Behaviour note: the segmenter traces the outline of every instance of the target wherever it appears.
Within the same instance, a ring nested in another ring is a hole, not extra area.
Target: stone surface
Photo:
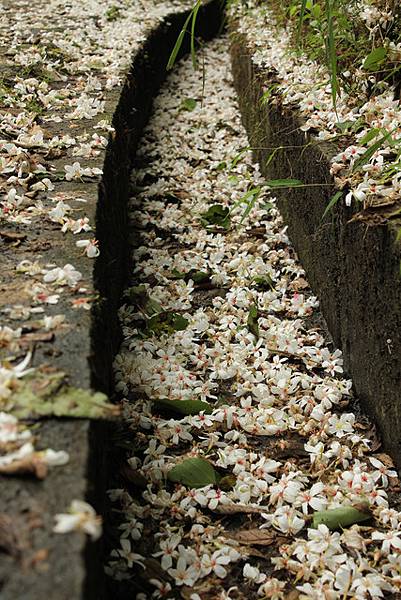
[[[346,371],[353,379],[355,391],[363,407],[378,423],[385,447],[401,468],[401,399],[400,394],[401,372],[401,307],[400,246],[395,245],[395,229],[377,214],[373,214],[371,222],[379,220],[383,225],[370,225],[358,221],[349,223],[357,209],[346,207],[341,200],[332,212],[323,219],[324,210],[335,191],[329,172],[330,158],[339,151],[335,146],[317,141],[299,129],[302,122],[295,108],[281,107],[280,103],[264,105],[260,102],[263,92],[269,84],[269,73],[265,73],[254,66],[244,39],[233,30],[232,59],[233,71],[244,123],[262,171],[267,178],[295,178],[317,186],[282,191],[279,195],[279,204],[291,238],[315,293],[320,298],[321,308],[335,343],[343,351]],[[266,168],[266,162],[273,149],[280,146],[287,147],[278,151]]]
[[[99,186],[95,181],[88,183],[63,182],[56,191],[79,190],[88,200],[85,209],[86,214],[96,225],[102,251],[93,273],[91,262],[82,256],[73,236],[65,237],[49,223],[30,235],[28,243],[15,248],[2,244],[2,269],[5,276],[0,291],[1,304],[12,302],[11,293],[21,300],[22,284],[15,284],[14,264],[24,258],[37,259],[38,242],[48,241],[40,249],[41,261],[62,263],[70,261],[83,272],[85,285],[99,293],[99,300],[91,313],[72,309],[67,300],[61,301],[54,313],[65,312],[69,327],[49,345],[38,343],[35,350],[35,365],[48,361],[53,366],[66,372],[70,383],[78,387],[98,389],[107,393],[112,393],[113,385],[111,362],[120,340],[117,311],[128,262],[128,238],[126,209],[131,165],[140,136],[151,109],[152,99],[166,75],[165,63],[188,13],[184,11],[167,18],[153,31],[133,58],[132,68],[121,93],[110,92],[106,105],[106,115],[113,116],[115,131],[105,152],[89,166],[103,166],[104,174]],[[0,554],[0,596],[2,600],[79,600],[100,600],[107,595],[103,573],[103,541],[91,543],[81,534],[53,535],[54,514],[65,511],[73,498],[88,499],[100,514],[105,514],[105,493],[109,471],[115,467],[109,461],[114,426],[82,420],[50,419],[41,423],[35,431],[38,437],[37,447],[69,451],[71,461],[66,466],[52,469],[43,482],[19,478],[0,478],[0,551],[7,545],[7,552]],[[207,39],[217,32],[221,22],[221,3],[217,0],[205,3],[198,16],[198,35]],[[60,170],[67,161],[53,161]],[[182,50],[187,51],[189,46],[185,43]],[[9,11],[14,8],[7,2]]]

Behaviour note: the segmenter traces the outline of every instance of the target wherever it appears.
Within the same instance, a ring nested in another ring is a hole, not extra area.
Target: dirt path
[[[107,568],[110,575],[121,581],[135,598],[182,598],[197,600],[232,598],[396,598],[401,584],[401,514],[398,510],[398,480],[389,457],[381,452],[374,428],[361,413],[355,414],[350,381],[343,377],[341,354],[324,339],[317,304],[288,240],[273,198],[267,193],[250,153],[231,82],[226,38],[209,44],[200,58],[205,67],[205,90],[201,71],[194,72],[189,59],[176,68],[157,100],[137,161],[132,202],[133,274],[121,315],[125,339],[115,363],[118,391],[124,397],[125,415],[130,431],[123,483],[109,495],[123,511],[119,540]],[[329,514],[327,518],[351,527],[335,532],[312,518],[315,512],[345,507],[345,515]]]

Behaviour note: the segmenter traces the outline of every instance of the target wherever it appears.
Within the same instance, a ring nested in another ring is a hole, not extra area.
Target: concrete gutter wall
[[[348,223],[357,209],[346,207],[342,200],[323,221],[322,214],[335,191],[329,171],[330,160],[339,150],[331,144],[323,144],[299,129],[302,121],[296,109],[274,104],[262,105],[260,99],[270,82],[269,75],[254,66],[244,39],[233,30],[232,59],[233,72],[244,123],[247,129],[251,146],[255,148],[255,155],[261,166],[263,174],[268,178],[295,178],[307,183],[330,184],[326,186],[286,190],[279,195],[279,205],[291,239],[307,274],[314,293],[319,297],[322,311],[336,345],[343,351],[345,370],[353,379],[355,391],[363,407],[378,423],[385,446],[401,468],[401,304],[400,247],[395,245],[395,232],[382,217],[373,212],[371,222],[383,224],[371,226],[361,222]],[[266,162],[273,149],[280,146],[288,147],[277,152],[266,169]]]
[[[103,167],[103,175],[99,188],[96,183],[61,182],[56,191],[78,190],[87,198],[86,213],[92,223],[96,220],[96,236],[100,243],[101,252],[93,273],[88,258],[83,259],[73,237],[66,237],[45,223],[38,231],[29,232],[29,244],[34,236],[51,241],[40,254],[44,263],[54,262],[63,265],[70,260],[83,272],[85,286],[98,292],[100,297],[92,312],[72,309],[69,303],[56,308],[65,312],[69,325],[64,334],[55,337],[50,349],[40,342],[35,349],[35,365],[46,362],[67,373],[70,384],[82,388],[91,388],[111,394],[113,390],[112,362],[121,338],[117,317],[117,312],[128,267],[129,248],[127,210],[130,170],[141,134],[150,114],[153,98],[166,75],[166,63],[187,15],[188,11],[169,16],[153,31],[133,58],[132,67],[122,92],[110,92],[106,102],[106,115],[113,116],[115,132],[110,138],[107,149],[92,166]],[[52,469],[46,479],[40,482],[21,478],[0,478],[0,596],[2,600],[100,600],[106,597],[103,569],[103,541],[92,543],[84,536],[78,533],[59,535],[52,533],[55,514],[66,511],[72,499],[86,499],[103,515],[109,473],[116,466],[108,463],[113,425],[82,420],[50,419],[42,422],[35,431],[39,441],[37,447],[65,450],[70,454],[70,461],[66,466]],[[208,40],[218,32],[222,19],[220,0],[210,0],[199,10],[197,35]],[[30,257],[28,245],[3,253],[3,268],[10,263],[10,272],[17,253],[19,261]],[[11,292],[4,280],[4,303],[12,301],[6,296]],[[181,53],[189,51],[187,39]]]

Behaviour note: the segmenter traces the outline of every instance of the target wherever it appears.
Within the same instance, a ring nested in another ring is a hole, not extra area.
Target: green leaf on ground
[[[94,393],[88,390],[67,385],[64,382],[64,374],[60,373],[49,376],[44,375],[28,377],[18,383],[18,387],[11,397],[10,404],[7,408],[15,417],[22,419],[37,419],[45,417],[63,417],[101,419],[109,419],[118,415],[120,411],[118,406],[110,403],[106,395],[99,392]]]
[[[377,128],[372,128],[363,136],[361,140],[360,138],[359,144],[362,146],[373,140],[381,131],[381,129]]]
[[[270,85],[262,95],[259,102],[260,102],[261,106],[265,106],[268,104],[271,97],[279,86],[279,84],[277,83],[273,83],[275,84]]]
[[[274,283],[272,279],[269,275],[265,275],[263,276],[255,276],[252,280],[256,287],[262,290],[274,290]]]
[[[316,528],[321,524],[326,525],[330,530],[334,530],[342,528],[361,522],[366,521],[372,518],[372,513],[368,506],[363,504],[356,506],[348,506],[340,507],[335,509],[316,512],[313,515],[312,527]]]
[[[296,44],[298,48],[301,46],[301,39],[302,29],[304,21],[307,5],[307,0],[301,0],[301,4],[299,17],[297,29]]]
[[[213,409],[211,405],[203,401],[197,400],[180,400],[158,399],[151,400],[157,408],[174,413],[183,415],[185,416],[190,415],[194,415],[198,414],[202,411],[207,414],[211,413]]]
[[[363,69],[370,71],[376,71],[386,59],[388,53],[388,49],[383,47],[378,47],[371,51],[366,58],[363,64]]]
[[[184,279],[186,275],[186,273],[184,272],[182,272],[176,269],[173,269],[168,275],[169,278],[172,279]]]
[[[166,312],[159,312],[146,321],[145,329],[147,334],[150,335],[154,334],[159,335],[166,333],[170,335],[175,332],[185,330],[189,323],[189,321],[179,313],[164,311]]]
[[[354,172],[358,170],[370,160],[377,150],[379,150],[386,141],[390,141],[391,135],[395,132],[397,128],[395,128],[389,132],[384,131],[383,136],[379,138],[379,140],[370,146],[354,163],[352,171]]]
[[[227,229],[230,224],[229,212],[229,208],[221,204],[212,204],[207,211],[201,214],[201,220],[203,225],[207,227],[207,226],[216,225]]]
[[[220,479],[219,475],[208,461],[199,457],[187,459],[177,465],[170,470],[167,475],[168,480],[175,483],[180,483],[191,488],[200,488],[212,484],[217,484]]]
[[[196,108],[197,104],[197,102],[195,99],[191,98],[187,98],[182,101],[181,106],[182,109],[188,111],[192,111]]]
[[[257,339],[259,338],[258,313],[258,308],[256,304],[253,304],[250,309],[248,314],[247,325],[248,329],[256,338]]]
[[[352,127],[354,123],[352,120],[347,120],[345,121],[337,121],[335,124],[336,129],[343,133],[347,133]]]
[[[233,208],[238,206],[245,205],[245,209],[241,217],[240,226],[248,216],[255,205],[262,191],[261,187],[256,187],[249,190],[234,204]]]
[[[189,279],[192,279],[194,283],[198,284],[206,281],[210,279],[210,273],[202,271],[190,271],[188,275],[189,275]]]
[[[238,163],[243,159],[247,152],[251,150],[250,146],[248,146],[243,148],[242,148],[240,152],[235,156],[231,162],[230,169],[231,169],[235,168]]]
[[[260,208],[268,212],[269,212],[273,209],[276,208],[274,204],[273,203],[269,201],[265,201],[261,206],[260,204]]]
[[[219,484],[219,488],[224,491],[229,491],[233,489],[237,481],[236,475],[232,474],[228,474],[230,475],[226,475],[220,479]]]
[[[167,203],[180,204],[182,200],[181,199],[177,194],[178,194],[178,192],[174,193],[175,192],[168,192],[164,194],[163,195],[164,199]]]
[[[115,5],[112,5],[106,12],[105,17],[106,15],[106,20],[110,22],[114,21],[120,18],[121,15],[119,7]]]
[[[187,272],[183,272],[176,270],[178,269],[173,269],[169,275],[169,279],[181,279],[187,281],[191,280],[195,283],[201,283],[206,281],[210,279],[211,273],[204,271],[199,271],[195,269],[191,269],[191,270]]]
[[[162,311],[162,306],[156,301],[149,296],[147,289],[143,284],[139,286],[135,286],[128,289],[125,294],[129,299],[135,307],[142,311],[145,315],[149,317]]]

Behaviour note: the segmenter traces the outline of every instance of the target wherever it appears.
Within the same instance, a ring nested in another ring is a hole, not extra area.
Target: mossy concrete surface
[[[232,28],[232,67],[244,123],[247,129],[250,143],[267,179],[294,178],[314,186],[283,190],[278,195],[279,205],[291,239],[302,263],[314,292],[319,298],[322,311],[335,344],[343,353],[346,373],[353,379],[354,388],[364,410],[370,414],[378,424],[384,446],[401,468],[401,302],[400,247],[395,242],[395,230],[382,218],[379,226],[360,221],[349,222],[358,209],[345,206],[342,199],[324,219],[323,213],[335,191],[330,173],[330,158],[339,151],[335,145],[321,142],[300,130],[302,120],[296,108],[281,105],[279,97],[274,103],[261,104],[262,94],[272,82],[271,75],[252,64],[250,52],[243,37]],[[281,146],[269,164],[265,164],[273,149]]]
[[[69,384],[84,389],[90,388],[111,394],[113,389],[112,361],[120,341],[117,312],[128,267],[129,246],[128,239],[127,201],[129,194],[129,176],[137,145],[151,110],[152,100],[165,76],[168,57],[189,12],[183,11],[166,18],[154,29],[133,58],[132,67],[122,92],[110,92],[106,100],[105,117],[113,117],[115,132],[110,138],[108,147],[91,166],[103,167],[103,176],[99,187],[96,182],[59,182],[56,191],[69,192],[73,188],[87,199],[86,214],[97,226],[96,236],[100,243],[101,253],[92,273],[92,263],[76,248],[74,236],[65,236],[45,221],[37,231],[33,229],[19,249],[2,247],[2,272],[5,276],[0,287],[3,303],[21,302],[23,284],[15,282],[14,261],[25,259],[35,260],[39,251],[43,262],[63,265],[70,260],[83,273],[85,286],[99,294],[99,299],[92,312],[73,309],[68,299],[61,299],[54,312],[64,312],[68,326],[49,344],[37,342],[35,349],[34,367],[44,362],[67,374]],[[71,461],[65,466],[51,469],[45,481],[2,477],[0,483],[0,600],[100,600],[106,597],[106,588],[103,574],[104,540],[94,543],[80,533],[61,535],[52,533],[55,514],[66,511],[72,499],[87,499],[107,521],[105,502],[108,476],[115,467],[110,460],[114,425],[77,419],[50,419],[41,422],[35,430],[37,448],[50,448],[68,451]],[[208,0],[199,12],[197,35],[208,39],[217,33],[221,24],[221,0]],[[7,2],[6,9],[12,11],[22,8]],[[187,52],[189,40],[185,40],[181,53]],[[54,162],[61,171],[66,161]]]

